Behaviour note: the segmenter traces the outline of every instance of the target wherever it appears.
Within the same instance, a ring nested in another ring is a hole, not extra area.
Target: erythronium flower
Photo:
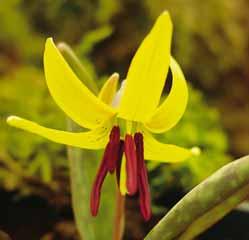
[[[150,133],[162,133],[172,128],[182,116],[186,107],[188,96],[187,87],[184,76],[178,64],[171,56],[170,51],[172,31],[172,24],[168,12],[163,12],[158,18],[151,31],[143,41],[132,60],[126,79],[120,90],[116,93],[118,74],[113,74],[104,85],[100,92],[99,96],[95,96],[77,77],[64,59],[51,38],[47,39],[45,48],[44,59],[45,76],[50,93],[60,108],[73,120],[81,126],[90,130],[86,132],[76,133],[68,132],[46,128],[28,120],[13,116],[9,117],[6,121],[13,126],[37,134],[55,142],[88,149],[100,149],[105,148],[104,155],[94,182],[91,197],[91,211],[93,216],[97,215],[102,184],[107,173],[112,173],[116,171],[117,179],[121,193],[130,195],[139,194],[141,213],[146,221],[151,217],[150,196],[146,166],[143,159],[154,161],[173,163],[181,161],[196,153],[196,149],[187,149],[176,146],[158,142]],[[159,105],[161,95],[169,67],[173,77],[171,90],[167,98]]]

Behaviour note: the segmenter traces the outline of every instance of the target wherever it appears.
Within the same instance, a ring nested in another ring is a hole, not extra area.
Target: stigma
[[[125,156],[126,183],[127,195],[131,196],[137,194],[139,198],[140,211],[144,219],[147,221],[151,218],[151,203],[149,186],[148,181],[147,169],[144,160],[144,150],[143,137],[142,133],[138,132],[134,134],[126,133],[123,139],[121,138],[120,129],[118,126],[114,126],[111,131],[109,136],[109,140],[104,151],[103,157],[101,162],[92,188],[90,204],[91,210],[91,214],[95,217],[98,213],[99,206],[100,204],[101,190],[104,180],[108,173],[112,174],[116,171],[116,176],[118,187],[120,184],[120,179],[122,162]]]

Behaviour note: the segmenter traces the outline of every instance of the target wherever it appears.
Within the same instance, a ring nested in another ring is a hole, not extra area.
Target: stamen
[[[151,204],[149,187],[148,182],[147,172],[146,168],[142,168],[139,178],[138,182],[139,186],[138,185],[139,190],[139,194],[140,210],[143,217],[145,221],[148,221],[151,217],[152,213],[151,208]]]
[[[137,158],[138,166],[138,170],[140,173],[140,170],[142,167],[144,160],[144,152],[143,135],[139,132],[137,132],[136,134],[135,132],[134,139],[136,147]]]
[[[144,152],[143,135],[140,133],[136,133],[134,136],[134,140],[136,145],[136,149],[138,164],[138,173],[139,171],[138,178],[138,186],[139,194],[140,210],[142,215],[146,222],[147,221],[151,218],[152,213],[151,208],[151,203],[149,187],[148,179],[147,170],[144,160]]]
[[[107,163],[108,167],[108,171],[111,173],[113,173],[115,170],[119,156],[120,146],[120,129],[118,126],[114,126],[111,131],[109,139],[110,139],[108,144],[106,148],[108,148],[108,159]]]
[[[132,136],[132,135],[127,134],[125,137],[124,150],[126,158],[126,163],[127,179],[126,184],[129,195],[134,195],[137,191],[137,163],[136,148],[134,140]]]
[[[105,148],[104,155],[97,174],[94,182],[91,194],[90,204],[91,210],[92,215],[95,216],[97,215],[99,207],[101,194],[101,190],[103,183],[104,180],[108,172],[112,173],[116,170],[114,169],[120,169],[117,164],[121,164],[121,161],[123,153],[123,146],[124,144],[122,140],[120,140],[120,130],[118,126],[114,126],[110,134],[109,141]]]
[[[106,148],[102,161],[96,176],[92,189],[90,203],[91,212],[92,216],[96,216],[98,214],[99,204],[100,204],[101,190],[103,182],[108,172],[107,165],[107,158],[109,154],[108,153],[108,148]]]

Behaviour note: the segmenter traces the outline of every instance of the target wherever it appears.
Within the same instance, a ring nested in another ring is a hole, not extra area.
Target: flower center
[[[151,216],[151,212],[150,195],[147,172],[146,166],[144,160],[143,134],[137,131],[134,135],[130,134],[125,134],[124,140],[121,139],[120,133],[120,129],[118,126],[114,126],[111,131],[109,138],[109,141],[106,146],[103,157],[94,182],[91,195],[91,212],[93,216],[96,216],[98,212],[100,201],[101,190],[103,182],[108,172],[111,174],[116,171],[117,181],[118,185],[120,185],[120,178],[123,153],[124,153],[126,159],[125,163],[126,175],[126,186],[128,195],[133,195],[138,193],[139,197],[140,209],[142,215],[145,220],[149,220]]]

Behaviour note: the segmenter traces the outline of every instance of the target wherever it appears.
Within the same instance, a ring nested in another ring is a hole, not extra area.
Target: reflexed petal
[[[41,136],[57,143],[64,144],[76,147],[84,148],[89,149],[99,149],[104,148],[108,141],[108,136],[111,126],[106,125],[90,131],[78,133],[68,132],[57,130],[47,128],[37,124],[37,123],[24,119],[14,116],[9,116],[6,122],[10,125],[24,130]]]
[[[128,73],[123,97],[121,99],[119,114],[120,117],[125,119],[143,122],[147,120],[155,110],[159,102],[161,94],[163,89],[169,66],[170,56],[170,50],[172,31],[172,23],[168,12],[165,12],[160,15],[151,31],[144,40],[140,46],[132,60]]]
[[[165,144],[158,141],[152,136],[148,133],[144,133],[144,154],[145,160],[151,160],[168,163],[180,162],[194,155],[195,155],[195,153],[188,149],[169,144]]]
[[[102,102],[80,81],[74,73],[66,62],[61,54],[53,42],[52,38],[48,38],[46,42],[45,50],[44,55],[44,64],[46,81],[50,92],[55,101],[68,116],[77,123],[82,126],[86,128],[95,128],[110,118],[115,114],[114,110],[110,107]]]
[[[145,125],[150,131],[158,133],[166,131],[175,126],[180,119],[184,113],[187,105],[188,97],[188,91],[186,82],[182,71],[180,67],[176,61],[171,57],[170,63],[170,67],[172,72],[173,77],[171,90],[168,96],[160,106],[156,110],[149,121]]]
[[[119,78],[119,74],[117,73],[115,73],[110,76],[110,77],[105,83],[102,88],[98,96],[100,100],[101,100],[105,103],[109,105],[111,104],[114,97],[116,93]]]

